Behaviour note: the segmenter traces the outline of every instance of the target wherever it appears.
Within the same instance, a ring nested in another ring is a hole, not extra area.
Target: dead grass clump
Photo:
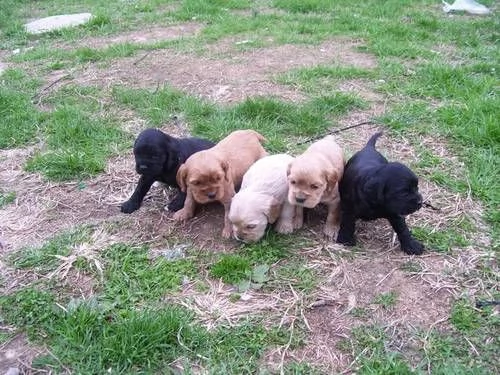
[[[185,307],[194,312],[198,321],[210,330],[219,325],[232,327],[242,320],[247,319],[251,316],[256,316],[278,311],[280,297],[250,290],[243,293],[239,299],[235,298],[236,289],[225,284],[219,280],[206,280],[206,286],[209,290],[197,290],[197,285],[193,284],[185,285],[181,293],[175,296],[169,296],[168,300]]]
[[[103,266],[99,257],[99,252],[112,244],[117,242],[117,238],[110,236],[102,229],[97,229],[91,236],[90,240],[88,242],[72,245],[70,254],[67,256],[55,255],[61,262],[59,266],[47,276],[50,279],[56,277],[60,279],[65,279],[70,271],[74,266],[75,262],[82,259],[86,261],[90,266],[95,269],[102,280],[103,276]]]

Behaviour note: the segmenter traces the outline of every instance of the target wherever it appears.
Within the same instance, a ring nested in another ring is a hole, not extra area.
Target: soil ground
[[[371,322],[385,322],[394,328],[394,345],[411,349],[414,343],[405,341],[404,330],[428,330],[439,325],[446,325],[451,299],[457,291],[452,271],[457,264],[473,260],[473,251],[452,258],[431,252],[423,256],[411,259],[400,251],[388,224],[383,221],[360,224],[358,234],[362,252],[350,256],[350,251],[325,241],[320,234],[325,212],[322,208],[307,213],[308,225],[301,232],[316,244],[304,251],[308,267],[317,268],[325,277],[315,294],[315,303],[304,306],[292,298],[290,303],[296,314],[289,314],[288,319],[301,319],[307,326],[308,334],[304,348],[283,353],[283,348],[268,353],[264,361],[274,364],[291,359],[313,362],[330,371],[346,369],[353,360],[352,356],[339,353],[335,346],[354,328],[364,322],[363,318],[356,318],[348,312],[360,307],[370,310]],[[3,190],[16,192],[16,202],[2,209],[0,235],[5,245],[2,255],[30,246],[39,245],[58,232],[85,224],[96,224],[107,229],[105,234],[110,242],[116,238],[134,243],[148,243],[153,248],[166,245],[168,239],[191,242],[208,251],[230,251],[239,245],[231,240],[221,241],[222,207],[216,206],[202,207],[195,219],[184,226],[176,225],[164,207],[171,193],[159,186],[153,188],[140,209],[131,215],[120,214],[119,205],[129,197],[137,181],[132,153],[111,159],[104,173],[85,182],[85,187],[76,182],[59,183],[47,182],[39,175],[23,171],[24,161],[35,151],[35,147],[0,151],[0,179]],[[237,40],[227,40],[208,46],[204,54],[156,50],[137,57],[114,60],[109,65],[87,64],[71,72],[59,71],[46,76],[46,87],[53,91],[70,82],[107,88],[116,84],[153,89],[164,83],[219,104],[232,104],[254,96],[271,96],[294,102],[305,100],[307,95],[291,87],[277,84],[273,78],[277,74],[294,68],[328,64],[372,68],[376,66],[375,58],[356,49],[361,42],[339,38],[313,46],[286,45],[243,51],[237,49]],[[409,224],[430,223],[437,231],[450,219],[465,211],[480,214],[481,210],[472,200],[462,198],[426,181],[421,181],[421,191],[426,200],[439,207],[440,211],[422,210],[409,218]],[[158,28],[119,35],[110,38],[82,40],[80,46],[105,47],[123,41],[146,43],[195,35],[201,26],[190,23],[164,29]],[[384,112],[387,98],[376,92],[364,80],[349,80],[341,83],[337,89],[358,94],[371,104],[368,109],[351,113],[340,121],[341,125],[348,125],[367,120]],[[8,367],[22,363],[29,367],[30,360],[39,350],[28,346],[25,336],[18,336],[0,347],[0,373],[4,373]],[[380,139],[380,149],[391,160],[411,161],[414,151],[408,141],[391,139],[388,135]],[[348,156],[361,147],[376,128],[367,126],[341,133],[337,136]],[[2,264],[2,276],[7,282],[2,292],[6,293],[27,280],[18,272]],[[390,312],[372,304],[376,295],[394,290],[400,298]],[[144,124],[141,120],[126,118],[123,125],[136,134]],[[188,133],[186,128],[179,129],[173,124],[165,124],[164,131],[176,134]],[[92,294],[92,285],[80,278],[82,294]],[[411,273],[403,269],[408,262],[417,263],[418,271]],[[214,295],[226,296],[223,288],[214,284]],[[274,307],[276,301],[271,298],[254,296]],[[67,74],[71,77],[50,85]],[[446,152],[446,146],[432,144]],[[283,291],[289,298],[294,291]],[[433,144],[431,140],[422,139],[423,143]],[[346,255],[334,258],[333,253]]]

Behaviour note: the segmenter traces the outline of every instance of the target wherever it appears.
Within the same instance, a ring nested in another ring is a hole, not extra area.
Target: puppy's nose
[[[212,192],[208,193],[207,192],[207,197],[210,199],[214,199],[216,197],[216,193]]]
[[[147,165],[137,165],[137,169],[143,171],[148,169]]]
[[[304,203],[306,199],[304,198],[300,198],[296,197],[296,202],[299,203]]]

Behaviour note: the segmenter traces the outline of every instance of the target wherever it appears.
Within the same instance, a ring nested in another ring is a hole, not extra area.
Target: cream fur
[[[328,207],[328,214],[324,228],[324,232],[327,237],[333,237],[338,229],[340,217],[340,199],[338,189],[338,182],[342,176],[345,163],[342,149],[336,142],[334,137],[330,135],[313,143],[306,149],[304,153],[296,157],[290,164],[288,170],[288,182],[289,186],[288,201],[292,204],[310,208],[316,207],[319,203],[325,203]]]
[[[233,234],[235,238],[244,242],[255,242],[262,238],[268,223],[275,224],[275,230],[280,233],[289,233],[302,226],[302,207],[291,205],[287,200],[288,189],[287,176],[287,167],[294,157],[284,154],[278,154],[264,157],[253,164],[244,176],[240,190],[232,199],[229,215],[229,219],[232,225]],[[300,211],[297,215],[296,211]]]

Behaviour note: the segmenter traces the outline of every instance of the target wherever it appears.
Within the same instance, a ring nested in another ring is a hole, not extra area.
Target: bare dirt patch
[[[203,29],[204,25],[199,23],[191,22],[175,25],[160,27],[151,27],[132,31],[109,37],[102,37],[86,38],[79,41],[57,45],[54,46],[65,49],[71,49],[83,47],[96,48],[102,48],[121,43],[142,44],[153,44],[159,42],[172,40],[195,36]]]
[[[108,87],[119,84],[137,87],[154,88],[165,84],[219,103],[229,103],[241,101],[248,97],[268,95],[291,101],[304,100],[304,94],[292,88],[274,83],[272,76],[291,69],[326,64],[351,65],[364,68],[373,68],[376,64],[374,57],[354,50],[359,43],[348,41],[328,41],[316,46],[304,46],[288,45],[259,49],[237,53],[233,50],[219,51],[218,55],[225,54],[226,58],[209,57],[177,52],[172,50],[161,50],[148,52],[141,56],[114,61],[105,70],[95,65],[89,65],[83,71],[74,73],[76,84],[103,86]]]
[[[20,373],[31,373],[31,369],[30,365],[32,360],[34,358],[42,353],[42,351],[34,348],[29,345],[26,336],[19,334],[11,339],[0,345],[0,373],[5,375],[10,368],[17,368],[24,371]]]

